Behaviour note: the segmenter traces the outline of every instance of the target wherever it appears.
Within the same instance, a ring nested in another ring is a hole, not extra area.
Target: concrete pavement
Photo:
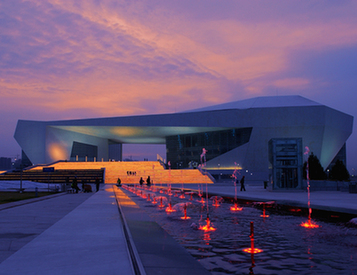
[[[305,208],[307,208],[308,202],[308,195],[307,190],[293,191],[270,191],[264,187],[262,182],[249,182],[245,184],[246,191],[240,191],[240,184],[237,185],[237,198],[242,200],[253,201],[275,201],[277,204]],[[357,216],[357,193],[351,193],[339,191],[314,191],[310,193],[310,198],[311,208],[317,210],[329,211],[349,214]],[[207,186],[209,195],[218,195],[224,197],[229,197],[234,198],[235,194],[235,188],[234,183],[230,181],[218,182],[214,184],[208,184]],[[205,185],[184,185],[184,188],[192,188],[198,190],[203,188],[203,192],[207,191]],[[181,185],[175,185],[176,188],[181,188]]]
[[[0,210],[1,237],[0,266],[0,274],[128,274],[134,274],[127,249],[126,239],[123,234],[122,226],[118,214],[118,208],[110,187],[109,192],[102,190],[93,194],[82,193],[76,194],[67,194],[11,208]]]

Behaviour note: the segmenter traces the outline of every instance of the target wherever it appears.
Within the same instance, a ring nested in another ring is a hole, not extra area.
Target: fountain
[[[251,247],[249,248],[243,249],[244,252],[250,253],[254,254],[263,252],[263,250],[254,247],[254,222],[250,222],[250,237],[249,235],[251,242]]]
[[[179,197],[179,198],[184,199],[185,198],[184,194],[184,190],[183,177],[183,172],[181,169],[181,182],[182,186],[181,189],[181,193]]]
[[[186,192],[187,195],[190,195],[190,199],[188,199],[192,201],[193,199],[193,197],[192,196],[197,193],[194,192]]]
[[[198,229],[205,231],[205,232],[210,231],[214,231],[217,229],[211,226],[211,222],[208,214],[207,213],[206,221],[206,225],[202,226],[201,225]]]
[[[184,217],[181,217],[181,219],[189,219],[191,218],[187,216],[187,206],[188,205],[184,204]]]
[[[171,213],[177,211],[172,208],[172,204],[170,200],[168,207],[164,210],[168,213]]]
[[[159,203],[158,207],[159,206],[161,208],[163,208],[165,205],[167,201],[167,198],[163,196],[160,196],[156,197],[156,198]]]
[[[200,226],[199,228],[200,230],[204,230],[205,232],[210,231],[212,231],[217,230],[211,226],[210,218],[209,217],[209,212],[208,195],[208,185],[206,181],[206,206],[207,212],[206,225],[204,226]],[[200,155],[201,159],[202,171],[203,172],[205,171],[203,170],[206,166],[206,156],[207,150],[204,148],[203,148],[201,156]],[[204,174],[206,174],[205,172]],[[202,197],[201,198],[202,200]]]
[[[150,212],[151,217],[180,243],[212,273],[246,273],[254,271],[258,274],[276,274],[280,272],[299,274],[305,274],[313,272],[324,274],[352,274],[357,273],[357,268],[355,261],[357,256],[355,248],[357,244],[357,227],[351,223],[346,223],[346,227],[340,224],[321,222],[324,230],[308,230],[296,225],[301,223],[305,218],[298,215],[302,212],[292,212],[287,209],[288,214],[282,215],[281,208],[271,208],[268,222],[261,218],[262,210],[256,206],[268,207],[275,205],[274,201],[251,203],[244,207],[244,211],[238,216],[227,210],[230,208],[230,202],[222,202],[220,207],[212,207],[208,216],[204,205],[187,199],[186,205],[181,199],[172,197],[172,209],[178,210],[168,215],[163,211],[154,211],[153,205],[145,200],[135,199],[136,203],[143,209]],[[154,197],[160,203],[164,205],[167,198]],[[244,236],[250,236],[250,248],[246,248],[247,240]],[[211,217],[215,225],[219,226],[219,232],[212,226]],[[186,216],[190,209],[190,217]],[[192,222],[186,223],[189,218]],[[202,216],[207,218],[202,220]],[[254,231],[252,221],[255,226]]]
[[[184,216],[182,217],[179,218],[181,219],[185,219],[183,220],[191,219],[191,218],[187,216],[187,210],[188,206],[191,206],[192,204],[188,202],[184,202],[182,203],[178,203],[173,206],[173,209],[177,211],[183,212],[184,214]]]
[[[306,145],[304,155],[308,157],[305,158],[307,158],[306,162],[307,164],[306,168],[307,178],[307,183],[308,201],[308,210],[309,212],[308,217],[308,221],[303,223],[301,223],[301,226],[308,228],[317,228],[320,226],[315,223],[312,222],[311,218],[312,210],[310,204],[310,185],[309,170],[309,166],[308,155],[310,151],[308,147]]]
[[[213,196],[210,198],[213,202],[212,205],[216,207],[219,207],[221,202],[223,201],[223,198],[220,196]]]
[[[234,165],[235,163],[235,169],[232,175],[232,176],[234,183],[235,191],[235,195],[234,200],[235,198],[234,206],[231,206],[230,209],[232,211],[240,211],[244,209],[242,207],[238,207],[237,198],[237,187],[238,175],[237,164],[235,161]]]

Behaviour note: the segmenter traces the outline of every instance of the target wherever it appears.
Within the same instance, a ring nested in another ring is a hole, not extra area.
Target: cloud
[[[345,98],[355,90],[357,30],[357,4],[353,1],[315,1],[311,2],[291,1],[197,1],[187,0],[177,1],[155,0],[146,1],[88,0],[2,0],[0,4],[0,108],[3,116],[10,112],[15,118],[44,119],[61,119],[174,112],[262,95],[301,94],[318,101],[325,94],[332,95],[332,90],[338,89],[345,92]],[[12,109],[23,110],[17,114],[11,113]]]

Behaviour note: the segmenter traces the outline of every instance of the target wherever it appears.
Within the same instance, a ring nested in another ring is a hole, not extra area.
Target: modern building
[[[353,117],[346,114],[300,96],[274,96],[272,97],[260,97],[177,113],[135,116],[56,121],[35,121],[19,120],[14,137],[23,150],[23,159],[28,159],[34,164],[43,164],[61,160],[99,161],[111,159],[122,160],[122,144],[166,144],[166,158],[170,163],[172,168],[186,168],[193,164],[206,160],[206,169],[210,169],[212,173],[226,169],[240,169],[245,173],[266,179],[271,171],[273,165],[271,152],[273,144],[279,144],[279,140],[291,139],[293,143],[300,144],[296,150],[295,157],[304,153],[306,147],[318,157],[323,167],[327,168],[334,160],[336,156],[346,162],[346,141],[352,133]],[[203,149],[207,152],[202,155]]]

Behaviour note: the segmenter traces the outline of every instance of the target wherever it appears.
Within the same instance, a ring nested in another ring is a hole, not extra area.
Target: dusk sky
[[[14,157],[22,151],[13,137],[18,119],[39,120],[56,120],[166,113],[176,112],[259,96],[300,95],[348,114],[357,118],[357,1],[291,1],[176,0],[124,1],[110,0],[1,0],[0,5],[0,157]],[[357,167],[357,155],[356,122],[354,132],[347,142],[347,162],[349,168]]]

